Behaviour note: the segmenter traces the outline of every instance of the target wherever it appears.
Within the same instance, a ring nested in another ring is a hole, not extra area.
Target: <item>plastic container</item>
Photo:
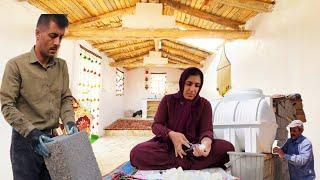
[[[272,144],[275,138],[277,127],[278,127],[273,109],[269,103],[271,102],[270,97],[266,97],[261,90],[254,89],[250,89],[247,91],[243,90],[230,93],[227,97],[211,102],[213,109],[213,125],[215,133],[215,137],[218,138],[227,140],[233,143],[237,152],[271,153],[272,148]]]
[[[244,180],[263,180],[264,176],[264,162],[265,154],[252,153],[234,152],[228,152],[230,160],[229,164],[231,168],[231,173],[232,175]]]

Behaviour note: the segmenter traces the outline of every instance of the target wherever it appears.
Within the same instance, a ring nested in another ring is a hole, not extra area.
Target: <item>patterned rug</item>
[[[103,180],[125,180],[138,179],[131,176],[137,172],[137,169],[132,166],[130,162],[131,161],[127,161],[116,168],[116,169],[109,173],[104,176],[103,175]]]

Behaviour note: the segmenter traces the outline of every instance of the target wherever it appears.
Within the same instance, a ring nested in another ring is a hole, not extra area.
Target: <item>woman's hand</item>
[[[182,146],[183,145],[187,146],[185,147],[190,147],[189,142],[187,139],[184,135],[184,134],[178,132],[170,131],[169,134],[169,136],[171,140],[173,143],[175,151],[175,156],[178,157],[178,154],[182,159],[184,154],[185,155],[187,154],[183,151]]]
[[[209,138],[206,137],[201,140],[201,145],[196,146],[193,150],[193,154],[195,157],[199,157],[202,156],[207,157],[209,154],[211,150],[211,146],[212,140]]]

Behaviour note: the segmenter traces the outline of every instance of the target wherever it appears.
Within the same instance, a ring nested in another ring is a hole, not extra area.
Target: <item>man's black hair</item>
[[[66,15],[64,14],[41,14],[39,18],[37,23],[37,27],[41,26],[45,26],[48,27],[50,22],[52,21],[56,23],[60,28],[64,28],[68,27],[69,23],[69,22]]]

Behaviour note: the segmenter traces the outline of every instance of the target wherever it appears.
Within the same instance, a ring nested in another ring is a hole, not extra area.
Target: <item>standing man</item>
[[[293,120],[288,126],[290,129],[291,138],[288,139],[282,148],[276,147],[273,149],[274,153],[278,153],[279,157],[288,161],[289,170],[290,178],[292,180],[314,180],[316,176],[315,177],[314,164],[314,159],[312,147],[311,143],[307,138],[302,135],[303,130],[304,130],[303,126],[303,122],[300,120]]]
[[[74,121],[74,114],[72,106],[72,96],[69,87],[69,78],[67,65],[65,61],[55,57],[68,24],[68,20],[65,14],[43,14],[39,17],[35,33],[36,39],[36,44],[32,47],[30,52],[18,56],[8,61],[4,73],[0,93],[1,109],[5,119],[13,128],[12,135],[12,139],[10,152],[13,172],[14,180],[44,180],[51,179],[42,157],[51,155],[44,143],[52,141],[52,130],[58,127],[59,117],[63,121],[68,134],[72,134],[78,131]]]

